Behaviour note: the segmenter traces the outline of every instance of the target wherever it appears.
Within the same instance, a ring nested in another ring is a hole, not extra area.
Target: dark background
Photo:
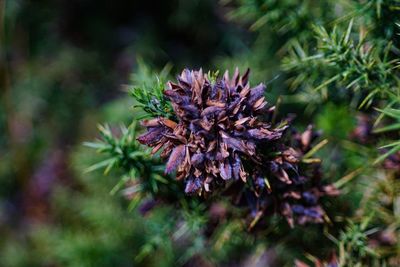
[[[123,266],[132,262],[133,239],[140,240],[129,228],[117,225],[121,219],[115,214],[131,219],[123,213],[126,208],[108,194],[116,180],[110,182],[97,172],[95,180],[96,187],[88,174],[82,174],[89,164],[74,164],[85,162],[81,158],[93,157],[82,145],[83,141],[96,137],[96,123],[106,121],[127,121],[132,113],[122,86],[128,82],[139,61],[156,70],[172,62],[174,74],[183,67],[202,67],[206,69],[212,66],[214,58],[231,56],[246,48],[245,40],[251,41],[251,36],[245,29],[227,21],[224,16],[225,10],[213,0],[130,1],[84,0],[0,0],[0,101],[0,236],[0,266],[92,266],[94,261],[103,266]],[[87,223],[94,215],[85,211],[85,202],[114,201],[116,211],[101,214],[102,204],[93,207],[93,212],[100,212],[100,221],[115,218],[115,222],[98,230]],[[103,242],[98,240],[99,236],[116,228],[117,241]]]

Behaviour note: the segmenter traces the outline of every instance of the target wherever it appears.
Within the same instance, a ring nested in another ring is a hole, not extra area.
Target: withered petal
[[[191,160],[192,165],[194,165],[196,167],[203,163],[205,157],[203,153],[196,153],[192,155]]]
[[[247,154],[249,153],[248,149],[244,143],[243,141],[236,139],[232,137],[226,133],[222,131],[220,131],[221,136],[223,140],[227,145],[230,148]]]
[[[186,154],[186,146],[184,145],[177,145],[173,150],[166,165],[165,173],[170,173],[178,168],[183,162],[185,158]]]
[[[227,180],[231,179],[232,177],[232,168],[228,160],[223,161],[225,162],[220,162],[220,166],[219,168],[222,179]]]
[[[190,194],[192,194],[198,192],[201,188],[201,179],[196,177],[190,177],[186,180],[185,193]]]
[[[232,167],[232,173],[235,180],[239,180],[240,176],[241,169],[243,168],[240,157],[235,153],[233,160]]]
[[[161,126],[159,127],[154,127],[149,129],[148,132],[141,135],[136,139],[142,144],[145,144],[151,146],[153,146],[157,144],[163,136],[165,129],[165,127]]]
[[[250,120],[250,117],[246,117],[242,118],[238,120],[233,124],[236,126],[241,125],[245,123],[249,120]]]
[[[169,119],[161,118],[160,119],[160,123],[165,126],[171,128],[172,130],[176,128],[175,127],[177,126],[177,123]]]
[[[250,68],[247,68],[246,71],[241,78],[241,84],[243,87],[247,85],[248,84],[248,80],[250,72]]]
[[[214,116],[217,112],[218,113],[224,109],[221,107],[216,106],[212,106],[205,108],[201,113],[201,115],[202,117],[207,116],[211,115],[209,114],[214,114]]]
[[[262,83],[258,85],[250,90],[250,91],[247,102],[250,106],[253,106],[260,98],[264,97],[265,92],[266,88],[264,84],[262,84]]]
[[[140,122],[141,126],[148,127],[158,127],[162,124],[160,122],[161,118],[156,118],[148,120],[143,120]]]
[[[225,103],[216,101],[214,100],[208,99],[206,102],[207,106],[214,106],[222,108],[223,108],[227,105]]]

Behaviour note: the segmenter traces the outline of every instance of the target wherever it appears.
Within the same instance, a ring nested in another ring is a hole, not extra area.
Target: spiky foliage
[[[108,125],[98,127],[102,138],[95,142],[89,142],[83,143],[87,146],[96,149],[98,153],[105,154],[109,157],[104,160],[91,166],[87,170],[88,172],[103,168],[105,175],[109,173],[111,169],[118,168],[123,170],[123,176],[121,180],[111,192],[115,192],[121,189],[121,187],[129,185],[125,190],[126,194],[132,196],[137,196],[134,198],[137,202],[144,197],[136,197],[142,193],[146,194],[150,193],[154,194],[158,192],[160,183],[169,183],[161,175],[159,163],[156,158],[151,158],[145,151],[141,151],[138,145],[135,141],[136,137],[135,123],[128,127],[121,126],[119,133],[113,133],[111,129]]]
[[[160,73],[156,76],[152,73],[148,66],[147,66],[139,59],[139,68],[138,73],[133,74],[131,79],[134,81],[134,85],[130,87],[129,93],[136,101],[133,108],[138,108],[135,110],[142,110],[146,113],[136,118],[139,119],[142,117],[149,117],[164,116],[169,117],[172,113],[172,108],[170,104],[163,96],[164,86],[171,67],[170,65],[166,65]]]
[[[361,107],[365,105],[369,106],[372,102],[374,96],[379,95],[382,99],[396,93],[395,89],[398,84],[395,71],[398,63],[398,59],[391,59],[388,55],[391,48],[390,43],[385,47],[377,46],[373,43],[368,42],[366,38],[360,33],[361,38],[356,45],[351,37],[353,22],[350,22],[345,33],[340,33],[338,29],[334,28],[330,34],[326,29],[322,27],[315,28],[317,38],[321,41],[318,47],[318,52],[313,55],[309,56],[299,47],[291,53],[291,57],[286,58],[284,62],[284,69],[288,71],[294,71],[300,74],[293,81],[292,86],[297,87],[300,85],[306,88],[311,88],[316,91],[323,91],[326,95],[330,94],[329,88],[336,87],[348,89],[352,89],[351,93],[341,90],[343,95],[357,97]],[[332,94],[338,95],[338,91]]]
[[[244,0],[232,1],[229,2],[237,3],[238,7],[227,14],[230,19],[250,24],[249,29],[264,34],[269,33],[279,38],[279,43],[270,44],[276,48],[277,45],[283,45],[277,49],[287,49],[289,44],[299,39],[303,41],[309,39],[310,35],[310,30],[316,22],[322,22],[334,14],[329,11],[333,4],[329,2],[320,3],[310,0],[300,2],[293,0],[264,0],[260,1],[250,0]]]
[[[400,136],[399,132],[400,126],[400,101],[398,97],[394,97],[394,99],[385,109],[379,110],[381,113],[381,118],[385,117],[389,119],[386,123],[386,125],[375,129],[375,132],[381,134],[388,134],[392,141],[386,141],[387,144],[380,147],[381,151],[383,152],[381,156],[375,160],[375,164],[385,160],[385,167],[390,169],[394,169],[399,168],[398,163],[399,165],[398,155],[400,152]]]

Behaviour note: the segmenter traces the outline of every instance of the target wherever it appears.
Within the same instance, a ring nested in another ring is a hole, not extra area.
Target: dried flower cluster
[[[336,196],[340,192],[332,185],[322,185],[322,179],[321,168],[319,159],[315,159],[303,160],[303,158],[312,148],[312,142],[320,135],[310,125],[303,133],[293,132],[289,134],[287,140],[280,144],[276,145],[276,152],[277,156],[272,158],[265,157],[264,162],[268,162],[259,167],[260,172],[257,180],[257,184],[264,189],[259,195],[257,199],[257,205],[263,213],[278,212],[286,217],[288,223],[292,226],[296,223],[300,224],[311,223],[323,223],[325,214],[320,204],[319,199],[323,196]]]
[[[186,192],[191,193],[211,190],[214,185],[230,179],[247,181],[248,173],[244,170],[243,159],[256,164],[260,164],[260,158],[256,150],[258,143],[279,139],[286,127],[272,128],[270,124],[260,121],[259,115],[266,111],[267,103],[264,96],[265,86],[261,84],[251,89],[248,80],[249,70],[242,77],[237,70],[230,80],[227,71],[223,78],[214,84],[200,71],[194,71],[184,70],[178,78],[178,84],[168,82],[168,88],[164,93],[172,103],[178,122],[163,118],[157,118],[143,123],[149,130],[137,140],[154,148],[153,153],[164,147],[162,156],[170,156],[165,171],[169,173],[177,169],[177,179],[186,178]]]
[[[262,83],[251,89],[248,81],[249,69],[242,77],[237,69],[231,79],[227,71],[222,78],[214,82],[202,70],[189,72],[186,68],[177,79],[178,83],[168,82],[168,89],[164,91],[165,97],[171,102],[176,119],[158,118],[143,121],[142,125],[147,128],[147,132],[138,138],[141,143],[153,147],[152,154],[162,149],[161,156],[167,158],[166,173],[176,172],[176,178],[185,182],[185,192],[190,194],[195,193],[214,192],[230,183],[240,185],[241,190],[246,192],[248,203],[256,213],[278,212],[284,215],[290,224],[312,222],[322,222],[324,213],[317,200],[324,194],[335,194],[333,188],[322,187],[320,183],[319,164],[309,163],[306,169],[300,166],[302,157],[310,148],[315,135],[311,127],[303,134],[293,134],[290,139],[294,146],[287,145],[283,137],[288,126],[283,123],[275,127],[269,120],[274,110],[274,106],[268,106],[264,96],[266,88]]]

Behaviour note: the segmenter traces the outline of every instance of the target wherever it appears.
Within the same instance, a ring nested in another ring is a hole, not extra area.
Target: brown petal
[[[138,137],[137,139],[141,144],[145,144],[151,146],[153,146],[157,144],[164,135],[164,131],[165,131],[164,127],[155,127],[149,129],[148,132]]]
[[[219,168],[221,177],[225,180],[228,180],[232,178],[232,168],[228,160],[224,160],[226,161],[220,163],[220,167]]]
[[[174,148],[175,146],[172,142],[168,141],[164,143],[164,149],[160,155],[162,158],[166,158],[171,152]]]
[[[219,173],[219,170],[217,166],[216,167],[216,163],[217,162],[213,161],[208,163],[210,164],[207,166],[208,170],[209,173],[213,174],[213,176],[217,177]]]
[[[257,124],[257,118],[255,117],[253,118],[251,118],[251,119],[248,124],[249,124],[250,127],[255,127]]]
[[[266,105],[268,103],[264,102],[265,98],[266,97],[262,97],[256,101],[253,105],[253,107],[255,110],[260,109]]]
[[[204,187],[206,192],[210,192],[210,185],[213,180],[213,177],[211,176],[207,176],[207,177],[204,183]]]
[[[218,122],[222,122],[228,119],[227,115],[225,110],[223,110],[220,112],[219,113],[217,118]]]
[[[220,145],[220,151],[223,158],[225,158],[229,157],[229,153],[228,150],[226,143],[221,142]]]
[[[180,145],[176,147],[175,147],[171,154],[167,163],[165,171],[166,173],[170,173],[178,168],[183,162],[185,158],[186,153],[186,149],[185,145]]]
[[[281,181],[287,184],[292,184],[292,181],[290,180],[288,175],[286,171],[282,169],[280,169],[279,174],[277,176]]]
[[[217,144],[217,141],[215,140],[210,142],[208,147],[207,152],[210,152],[214,150]]]
[[[240,111],[238,110],[244,110],[245,106],[242,106],[240,101],[238,105],[237,103],[237,105],[233,110],[232,112],[234,116],[235,115]]]
[[[176,180],[178,180],[178,181],[183,179],[183,178],[187,177],[187,172],[186,172],[182,169],[183,170],[179,169],[178,168],[176,175]]]
[[[247,132],[250,137],[257,139],[262,139],[273,140],[277,139],[281,137],[282,133],[278,132],[272,132],[266,129],[251,129],[247,131]]]
[[[166,138],[165,140],[164,136],[159,143],[160,144],[158,144],[152,149],[151,154],[155,154],[156,153],[164,146]]]
[[[234,125],[236,126],[241,125],[248,121],[249,119],[250,121],[250,117],[244,117],[246,118],[242,118],[236,121]]]
[[[235,70],[234,74],[232,78],[232,80],[230,84],[231,87],[235,87],[238,84],[239,80],[239,75],[240,75],[238,67],[236,67]]]
[[[248,78],[250,73],[250,69],[248,67],[246,71],[244,74],[241,78],[239,83],[243,86],[246,86],[248,83]]]
[[[184,104],[180,106],[181,109],[185,111],[184,117],[186,117],[197,118],[199,115],[199,110],[195,105],[189,104]]]
[[[285,160],[290,163],[298,163],[301,157],[301,154],[292,148],[289,148],[284,151],[283,152],[282,154]]]
[[[283,196],[286,198],[300,199],[301,197],[300,193],[298,193],[300,192],[290,191],[286,193]]]
[[[303,147],[307,148],[310,145],[312,137],[312,126],[310,125],[308,126],[306,131],[302,133],[301,138],[301,142],[303,146]]]
[[[235,180],[238,180],[240,177],[240,173],[242,168],[243,168],[240,157],[236,154],[235,154],[233,159],[232,166],[232,173]]]
[[[169,89],[169,90],[173,90],[177,91],[179,90],[183,90],[183,88],[178,84],[172,83],[174,82],[169,81],[167,84],[167,85]]]
[[[207,117],[203,117],[200,121],[200,126],[207,131],[210,131],[213,125],[213,123],[208,120]]]
[[[186,172],[189,172],[191,165],[191,159],[189,151],[189,147],[187,145],[186,148],[185,163],[185,165],[184,165]]]
[[[164,136],[171,140],[177,141],[181,143],[185,144],[187,143],[187,139],[183,136],[179,134],[164,134]]]
[[[167,99],[168,98],[170,100],[175,111],[179,108],[179,105],[181,105],[190,101],[189,97],[186,95],[184,95],[172,90],[165,90],[163,93]]]
[[[227,112],[230,113],[236,114],[235,111],[236,111],[237,109],[238,111],[241,106],[241,102],[244,101],[244,97],[243,99],[239,98],[237,98],[233,100],[226,109]]]
[[[185,193],[190,194],[191,194],[195,193],[201,189],[201,182],[200,178],[193,177],[189,177],[186,182]]]
[[[192,100],[199,105],[202,105],[202,99],[201,95],[202,91],[202,84],[196,79],[194,83],[194,86],[192,90]]]
[[[240,97],[246,97],[251,90],[250,86],[248,85],[246,85],[242,90],[240,93]]]
[[[223,108],[225,107],[225,103],[212,100],[208,99],[206,102],[207,106],[213,106]]]
[[[207,116],[211,114],[214,114],[221,111],[222,109],[223,111],[223,108],[215,106],[212,106],[205,108],[201,113],[202,118],[203,116]]]
[[[227,145],[230,148],[244,153],[249,154],[249,151],[247,151],[247,148],[243,141],[233,138],[226,133],[222,131],[220,131],[221,136],[223,139],[223,140]]]
[[[202,174],[202,172],[198,169],[196,168],[193,174],[195,177],[200,177]]]
[[[261,102],[263,103],[258,104],[256,103],[253,107],[255,111],[259,111],[264,110],[264,109],[267,105],[268,103],[265,101]]]
[[[200,153],[196,153],[192,155],[191,160],[192,165],[197,166],[199,166],[202,162],[203,164],[204,158],[204,154]]]
[[[229,72],[230,71],[226,70],[223,76],[224,82],[229,85],[229,80],[230,82],[229,76]]]
[[[245,171],[242,165],[241,164],[240,173],[240,178],[241,178],[243,182],[246,182],[247,181],[248,173],[246,172]]]
[[[253,106],[256,101],[263,97],[266,89],[265,85],[262,83],[251,89],[248,98],[248,104],[251,106]]]
[[[282,205],[281,212],[283,216],[285,216],[286,219],[290,227],[293,228],[294,226],[294,222],[292,210],[289,204],[287,203],[283,203]]]
[[[171,128],[172,130],[175,129],[176,125],[177,127],[177,123],[173,121],[168,119],[160,118],[160,120],[161,124],[162,124],[167,127]]]
[[[154,118],[156,119],[146,120],[142,120],[140,124],[145,127],[159,127],[160,125],[160,119],[162,118]]]
[[[178,79],[179,81],[187,84],[188,85],[190,85],[192,82],[192,72],[187,69],[184,69],[181,74],[182,75],[178,77]]]

